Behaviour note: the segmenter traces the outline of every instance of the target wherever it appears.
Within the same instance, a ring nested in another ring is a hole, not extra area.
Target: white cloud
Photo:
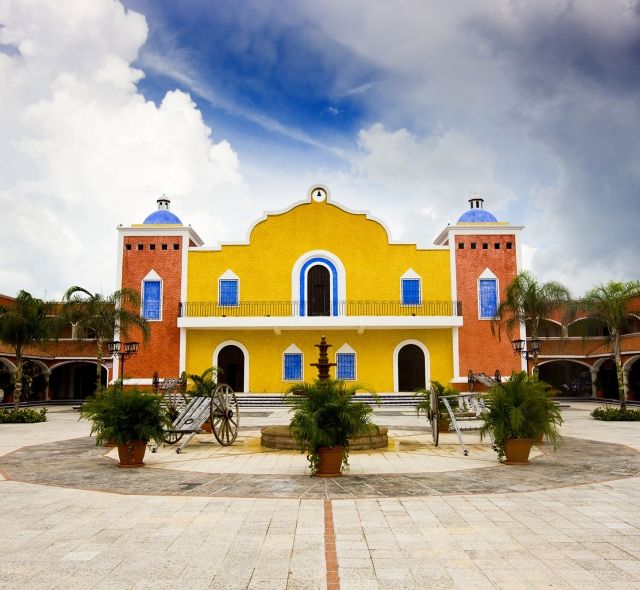
[[[85,285],[92,290],[113,290],[115,283],[115,224],[139,222],[155,208],[155,199],[164,192],[174,199],[173,208],[186,224],[197,215],[204,235],[209,228],[223,232],[215,218],[216,209],[224,205],[231,216],[247,205],[242,199],[228,197],[241,195],[244,189],[237,155],[227,141],[215,142],[195,103],[182,91],[167,92],[159,105],[145,99],[135,86],[144,73],[130,66],[148,35],[144,17],[110,0],[47,2],[43,0],[24,0],[4,3],[0,9],[0,42],[18,49],[0,56],[0,86],[2,95],[0,156],[6,164],[0,185],[0,206],[5,213],[0,245],[3,260],[2,291],[11,294],[23,287],[38,295],[58,295],[71,284]]]
[[[360,132],[358,145],[364,153],[354,157],[356,172],[381,183],[403,209],[416,209],[418,185],[440,221],[450,221],[460,199],[470,191],[485,193],[487,208],[499,210],[509,202],[509,221],[527,225],[523,237],[530,248],[527,261],[542,280],[561,279],[580,293],[596,282],[612,279],[628,280],[639,277],[637,220],[640,214],[640,202],[637,198],[640,124],[640,71],[637,58],[640,11],[638,2],[541,0],[536,2],[495,0],[484,2],[436,0],[428,3],[408,0],[395,3],[328,0],[322,3],[303,3],[301,8],[328,36],[384,69],[388,75],[386,83],[367,89],[369,120],[383,122]],[[394,226],[413,237],[419,227],[416,219],[397,220],[399,213],[391,211]]]
[[[499,182],[495,173],[495,155],[473,138],[459,131],[451,130],[419,139],[405,128],[388,132],[380,122],[368,128],[360,131],[358,137],[358,151],[350,155],[354,175],[364,184],[373,185],[377,190],[365,189],[377,216],[388,221],[397,239],[417,241],[426,246],[451,221],[468,208],[467,200],[476,192],[486,197],[488,209],[494,212],[503,210],[514,196],[509,189]],[[351,186],[352,190],[360,191],[364,188]]]

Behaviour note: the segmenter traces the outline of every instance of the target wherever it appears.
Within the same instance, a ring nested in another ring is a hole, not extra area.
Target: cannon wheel
[[[431,427],[433,440],[436,447],[438,446],[439,438],[438,425],[439,409],[438,404],[439,402],[437,394],[434,388],[431,388],[430,393],[430,403],[429,420]]]
[[[468,381],[469,391],[472,392],[474,391],[474,381],[475,383],[473,371],[470,369],[468,373]]]
[[[183,433],[179,433],[168,431],[164,433],[162,442],[165,444],[170,445],[176,444],[178,442],[183,438]]]
[[[225,384],[219,384],[215,390],[211,400],[211,413],[210,417],[213,433],[218,442],[224,446],[229,446],[234,442],[238,434],[239,422],[239,415],[237,398],[231,387]]]

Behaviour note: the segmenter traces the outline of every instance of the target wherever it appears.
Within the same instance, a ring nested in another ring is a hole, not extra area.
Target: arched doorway
[[[596,380],[596,386],[597,390],[603,393],[605,398],[618,399],[619,397],[618,379],[615,361],[612,359],[607,359],[600,365]]]
[[[240,392],[245,392],[245,384],[244,380],[245,370],[245,359],[244,354],[240,347],[230,344],[220,349],[217,356],[217,366],[221,373],[217,380],[228,385],[235,391]]]
[[[410,343],[402,346],[397,353],[397,373],[398,391],[414,391],[419,388],[426,388],[426,360],[424,352],[418,345]]]
[[[627,381],[628,385],[629,393],[634,396],[636,400],[640,400],[640,357],[637,357],[632,363],[628,372],[627,377]]]
[[[49,388],[51,399],[57,400],[74,399],[84,399],[95,392],[96,380],[96,363],[77,361],[57,365],[52,368],[49,383]],[[107,370],[101,366],[101,382],[103,386],[107,386]]]
[[[307,276],[307,291],[306,295],[308,308],[308,316],[331,316],[331,274],[326,266],[319,264],[315,264],[308,269]]]
[[[7,361],[0,359],[0,389],[2,389],[4,393],[4,397],[5,403],[11,395],[12,397],[15,386],[14,381],[14,375],[15,367]]]
[[[20,399],[21,402],[28,402],[44,400],[46,397],[48,382],[48,371],[45,365],[39,361],[25,360],[22,366],[22,389]]]
[[[553,389],[564,395],[591,397],[592,391],[590,367],[584,364],[568,360],[557,360],[541,363],[539,366],[539,379],[551,385]]]

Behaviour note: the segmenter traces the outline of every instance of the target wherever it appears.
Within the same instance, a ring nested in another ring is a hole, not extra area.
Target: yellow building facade
[[[182,373],[199,374],[212,365],[220,369],[219,379],[241,393],[281,393],[297,382],[316,379],[319,339],[327,337],[333,377],[360,384],[379,393],[410,392],[435,380],[464,387],[469,372],[506,373],[518,365],[507,340],[500,342],[492,335],[491,322],[504,291],[519,268],[519,228],[499,221],[482,207],[482,198],[470,199],[471,209],[445,228],[431,248],[392,242],[383,223],[362,212],[354,212],[333,201],[326,186],[314,185],[303,200],[280,212],[266,214],[250,228],[246,241],[209,246],[169,210],[169,199],[158,199],[158,208],[140,224],[120,228],[118,271],[121,286],[140,290],[143,316],[149,321],[152,335],[140,352],[127,362],[127,384],[149,385],[154,371],[161,377],[176,377]],[[114,358],[114,376],[119,377],[118,361]]]
[[[338,374],[382,393],[401,390],[402,346],[411,345],[415,354],[424,354],[425,372],[416,376],[419,381],[434,379],[448,382],[453,374],[453,347],[452,328],[460,324],[451,295],[449,248],[418,249],[414,244],[391,244],[385,226],[363,213],[355,213],[331,202],[326,187],[316,187],[310,192],[308,199],[281,213],[268,214],[251,228],[247,243],[192,249],[188,252],[187,298],[177,325],[186,332],[185,368],[188,373],[199,373],[211,365],[222,368],[222,379],[247,392],[283,392],[296,380],[314,380],[318,369],[309,365],[317,361],[319,336],[324,335],[332,346],[331,355],[348,355],[349,370],[336,367]],[[236,281],[237,297],[222,305],[221,289],[229,281]],[[287,372],[285,356],[299,355],[301,372]],[[412,283],[414,298],[403,303],[403,281]],[[236,362],[223,359],[225,347],[235,347]]]

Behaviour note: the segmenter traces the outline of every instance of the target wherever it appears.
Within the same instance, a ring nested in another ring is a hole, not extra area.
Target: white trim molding
[[[405,346],[411,344],[418,346],[423,351],[425,358],[425,386],[430,385],[430,359],[429,350],[423,342],[415,339],[406,339],[397,344],[393,352],[393,392],[399,392],[399,382],[398,359],[399,351]]]
[[[218,344],[218,345],[214,350],[212,357],[212,365],[217,368],[218,364],[218,356],[220,351],[225,347],[231,345],[238,347],[243,352],[244,358],[244,393],[250,393],[249,374],[250,376],[249,367],[249,361],[250,359],[248,349],[241,342],[234,340],[226,340]]]
[[[500,282],[498,278],[489,268],[486,268],[477,278],[476,290],[477,296],[477,311],[479,320],[490,321],[494,320],[496,317],[486,317],[482,316],[481,307],[481,299],[480,280],[495,280],[496,290],[496,311],[500,304]]]
[[[140,285],[141,301],[140,316],[144,318],[149,322],[162,322],[163,318],[163,280],[153,268],[142,279]],[[159,307],[160,305],[159,314],[159,318],[147,318],[144,316],[145,294],[145,282],[160,282]]]
[[[335,267],[337,274],[336,278],[332,269],[325,263],[320,260],[313,265],[319,264],[328,269],[331,277],[330,294],[330,302],[332,313],[335,300],[333,285],[333,281],[337,278],[337,300],[342,301],[346,300],[346,273],[345,268],[341,260],[334,253],[324,250],[311,250],[301,255],[293,265],[291,273],[291,287],[292,301],[306,301],[307,276],[309,268],[306,270],[302,287],[300,274],[304,266],[310,261],[316,258],[325,259],[331,263]]]
[[[336,350],[335,354],[336,370],[336,378],[341,379],[352,381],[357,380],[357,372],[358,360],[356,351],[347,343],[344,343],[340,348]],[[338,376],[339,364],[338,359],[338,355],[345,355],[350,354],[354,355],[354,373],[353,377],[348,379],[342,378]]]
[[[304,380],[304,354],[302,350],[294,344],[292,342],[282,353],[281,359],[282,369],[282,382],[298,382]],[[285,354],[294,355],[300,355],[300,378],[287,379],[285,373]]]

